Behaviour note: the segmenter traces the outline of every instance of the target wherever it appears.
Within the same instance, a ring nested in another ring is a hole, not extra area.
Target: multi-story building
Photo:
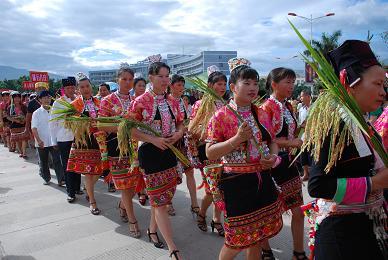
[[[229,75],[228,60],[237,56],[237,51],[204,51],[195,55],[168,54],[166,59],[162,60],[165,62],[171,67],[171,74],[178,74],[184,76],[192,76],[199,75],[206,72],[208,67],[215,64],[225,75]],[[93,84],[98,85],[105,82],[116,81],[116,76],[117,70],[102,70],[98,71],[89,71],[89,77],[92,83]],[[133,69],[135,73],[141,73],[144,78],[147,78],[149,62],[147,60],[143,60],[129,66]]]
[[[227,63],[229,59],[233,58],[237,56],[237,51],[204,51],[200,53],[195,55],[168,55],[167,58],[168,65],[170,66],[173,74],[178,74],[184,76],[192,76],[199,75],[207,71],[207,67],[212,65],[216,65],[224,74],[229,75],[229,68]]]
[[[89,71],[89,78],[92,84],[97,85],[101,84],[105,82],[115,82],[116,80],[116,78],[117,70],[100,70],[98,71]]]

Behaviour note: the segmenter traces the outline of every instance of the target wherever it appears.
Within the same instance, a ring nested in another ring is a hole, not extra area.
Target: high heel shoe
[[[303,250],[303,252],[301,252],[293,251],[293,259],[300,260],[308,260],[308,258]]]
[[[168,204],[168,214],[171,216],[175,216],[176,214],[175,210],[172,203],[170,204]]]
[[[212,220],[211,223],[212,234],[214,231],[214,229],[216,229],[219,235],[220,236],[224,237],[225,234],[224,231],[223,225],[220,223],[214,222],[214,220]]]
[[[92,202],[90,202],[90,211],[92,215],[99,215],[101,213],[100,209],[98,209],[96,205],[96,201]]]
[[[138,222],[136,221],[134,222],[129,222],[129,233],[130,237],[136,238],[140,238],[141,234],[141,232],[140,232],[137,224]],[[132,230],[131,231],[131,226],[135,228]]]
[[[207,230],[206,216],[203,216],[199,214],[197,216],[197,225],[200,230],[204,232],[208,231]]]
[[[179,260],[178,254],[179,250],[173,250],[170,254],[170,258],[172,258],[174,256],[176,260]]]
[[[159,240],[158,234],[157,232],[151,233],[149,229],[147,229],[147,233],[149,240],[149,242],[152,242],[156,248],[160,248],[158,249],[164,248],[164,243]],[[151,235],[155,235],[157,239],[157,242],[154,242],[151,237]]]
[[[265,250],[267,249],[262,249],[262,260],[275,260],[275,258],[271,249]]]
[[[128,221],[127,212],[126,214],[126,209],[121,207],[121,200],[120,200],[117,207],[118,207],[119,211],[120,219],[121,217],[122,222],[127,223]]]
[[[195,207],[191,206],[191,210],[190,208],[193,218],[196,216],[198,216],[199,212],[200,212],[200,208],[197,206]]]
[[[142,206],[145,206],[146,202],[148,198],[149,197],[145,194],[139,193],[138,192],[139,202]]]

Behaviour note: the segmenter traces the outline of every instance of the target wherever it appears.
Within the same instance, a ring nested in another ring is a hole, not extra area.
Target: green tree
[[[300,95],[302,91],[306,90],[310,90],[310,86],[305,85],[305,83],[300,83],[302,84],[297,84],[294,88],[292,96],[293,99],[297,99]]]
[[[342,35],[342,34],[341,30],[336,30],[338,31],[335,31],[331,34],[326,33],[322,33],[320,41],[312,40],[312,47],[316,50],[320,52],[324,55],[325,55],[332,50],[338,47],[339,45],[339,40]],[[306,56],[310,56],[310,52],[307,50],[305,50],[304,53]]]

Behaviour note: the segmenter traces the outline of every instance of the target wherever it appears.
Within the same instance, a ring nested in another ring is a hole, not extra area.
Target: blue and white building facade
[[[228,60],[237,56],[237,51],[204,51],[195,55],[173,54],[168,54],[166,59],[162,59],[171,67],[171,74],[177,74],[186,77],[200,75],[207,72],[207,68],[212,65],[216,65],[225,75],[229,76]],[[109,70],[89,71],[89,77],[93,85],[98,85],[105,82],[116,81],[117,69],[113,70]],[[145,78],[147,79],[149,62],[147,60],[143,60],[129,66],[134,70],[135,73],[140,73]]]

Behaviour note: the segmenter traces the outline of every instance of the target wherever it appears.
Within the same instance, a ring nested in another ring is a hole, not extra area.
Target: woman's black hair
[[[183,82],[185,85],[185,81],[184,77],[176,74],[174,74],[173,76],[172,74],[171,81],[171,85],[178,82]]]
[[[146,85],[146,80],[144,78],[140,77],[141,78],[136,78],[134,81],[134,85],[132,86],[136,87],[137,83],[141,81],[143,81]]]
[[[151,64],[150,64],[148,72],[149,75],[157,75],[159,72],[161,68],[166,68],[170,74],[170,67],[166,64],[163,62],[155,62]]]
[[[214,85],[216,83],[222,80],[223,82],[224,80],[227,84],[227,79],[226,75],[219,71],[214,71],[216,72],[212,72],[208,77],[208,84]],[[229,100],[229,95],[228,91],[226,91],[222,98],[225,100]]]
[[[243,80],[250,79],[254,80],[259,81],[259,76],[258,72],[254,69],[246,65],[242,65],[232,70],[231,73],[229,80],[229,87],[231,83],[236,84],[238,80]]]
[[[110,93],[110,88],[109,84],[103,83],[98,86],[101,87],[105,86]]]
[[[127,67],[121,67],[123,68],[119,68],[119,70],[117,72],[117,79],[118,79],[126,72],[130,73],[134,78],[134,72],[131,68]]]
[[[219,71],[214,71],[216,72],[212,72],[208,77],[208,79],[207,83],[212,85],[216,83],[221,80],[225,81],[226,82],[227,82],[227,78],[226,75]]]
[[[291,69],[286,68],[282,67],[280,67],[272,70],[269,74],[266,81],[266,87],[267,91],[271,91],[272,89],[272,82],[278,83],[282,80],[288,78],[296,79],[296,73]]]

